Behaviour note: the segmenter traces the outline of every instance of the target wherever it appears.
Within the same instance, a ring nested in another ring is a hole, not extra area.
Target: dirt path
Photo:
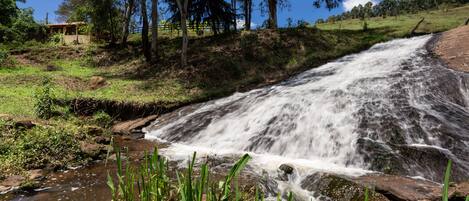
[[[443,33],[436,46],[435,50],[436,54],[440,56],[448,65],[451,69],[465,72],[469,72],[469,26],[462,26]]]

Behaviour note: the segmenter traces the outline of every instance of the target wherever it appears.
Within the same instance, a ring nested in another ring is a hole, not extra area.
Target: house
[[[45,25],[48,27],[48,34],[51,36],[57,34],[62,34],[63,36],[63,42],[66,44],[87,44],[89,43],[91,39],[89,34],[86,34],[81,31],[80,32],[80,27],[86,26],[86,22],[70,22],[72,23],[67,23],[49,24]]]

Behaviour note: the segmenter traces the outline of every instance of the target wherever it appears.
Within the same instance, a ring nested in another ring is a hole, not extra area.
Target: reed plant
[[[107,183],[111,191],[113,201],[164,201],[169,200],[192,201],[233,201],[247,200],[242,196],[246,193],[241,192],[239,185],[239,175],[251,158],[248,154],[243,155],[234,165],[227,174],[222,181],[211,180],[209,167],[207,163],[201,165],[196,177],[195,170],[196,153],[194,153],[188,162],[187,167],[183,172],[176,171],[177,182],[170,180],[168,160],[158,155],[158,151],[155,147],[154,153],[150,154],[146,153],[142,163],[136,168],[131,166],[129,162],[124,165],[120,150],[116,154],[117,165],[116,180],[109,173]],[[260,201],[264,201],[264,194],[258,190],[257,185],[256,188],[254,198],[248,200]],[[294,201],[293,193],[288,193],[287,201]]]

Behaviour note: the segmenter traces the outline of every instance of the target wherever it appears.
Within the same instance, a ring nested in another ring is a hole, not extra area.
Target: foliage
[[[52,89],[51,84],[50,78],[45,78],[42,84],[42,88],[38,89],[34,96],[35,100],[34,109],[35,107],[35,113],[37,117],[44,119],[50,119],[53,115],[54,104],[53,101],[54,98]]]
[[[139,168],[134,168],[127,162],[124,171],[121,154],[118,150],[117,155],[117,171],[116,173],[117,181],[115,182],[112,176],[108,174],[108,179],[107,183],[112,193],[113,200],[123,200],[128,201],[137,200],[168,200],[175,199],[173,191],[177,191],[177,200],[186,201],[200,201],[204,200],[209,201],[236,200],[240,199],[241,193],[239,190],[237,181],[240,173],[244,168],[251,157],[247,154],[242,157],[230,170],[223,181],[212,181],[210,175],[210,170],[207,164],[201,165],[200,169],[199,176],[195,177],[194,169],[195,167],[196,153],[194,153],[187,166],[186,173],[176,172],[177,184],[172,183],[168,175],[169,171],[168,161],[159,155],[157,148],[151,155],[145,154],[145,158]],[[293,194],[290,192],[288,200],[293,200]],[[256,201],[259,197],[259,193],[256,187]],[[235,189],[231,189],[234,184]]]
[[[0,65],[7,60],[7,59],[9,55],[9,51],[2,48],[0,48]]]
[[[21,44],[29,40],[44,40],[46,37],[46,30],[45,26],[36,23],[33,18],[33,9],[15,9],[15,13],[10,13],[10,19],[7,21],[10,23],[0,23],[0,38],[0,42],[17,43]]]
[[[76,126],[64,123],[59,123],[53,126],[37,126],[29,130],[17,129],[12,128],[14,123],[0,120],[0,177],[10,173],[17,174],[26,169],[32,169],[43,168],[47,166],[51,168],[59,168],[74,164],[81,160],[80,153],[80,149],[76,141],[75,136],[79,135],[80,131]]]
[[[444,177],[442,193],[442,200],[444,201],[448,201],[449,197],[449,191],[448,193],[450,182],[449,184],[451,174],[452,160],[449,160],[447,166]]]
[[[333,15],[328,18],[327,21],[332,23],[337,21],[349,19],[359,19],[363,20],[370,17],[381,17],[385,18],[389,16],[398,16],[404,14],[413,14],[422,11],[427,11],[433,9],[444,9],[447,13],[449,5],[462,5],[469,2],[468,0],[441,0],[437,1],[415,0],[384,0],[374,5],[370,1],[364,5],[359,5],[352,8],[351,10],[338,15]]]
[[[51,36],[50,36],[49,40],[51,43],[58,44],[63,43],[64,39],[64,35],[60,33],[56,33],[58,34],[55,34]]]
[[[97,125],[101,127],[106,128],[110,126],[111,126],[113,120],[111,116],[105,112],[103,111],[97,111],[93,116],[93,122]]]

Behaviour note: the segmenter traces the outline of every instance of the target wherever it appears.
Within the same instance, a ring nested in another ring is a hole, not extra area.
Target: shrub
[[[111,116],[105,112],[103,111],[97,111],[93,116],[93,123],[100,126],[105,128],[110,126],[113,120]]]
[[[36,116],[43,119],[50,119],[53,115],[53,97],[54,99],[52,92],[51,82],[49,78],[45,78],[43,82],[43,83],[42,87],[37,90],[34,96],[35,102],[34,107]]]
[[[240,40],[240,47],[246,59],[250,60],[255,58],[255,47],[257,46],[258,40],[258,36],[257,34],[249,33],[244,35],[243,35]]]
[[[55,34],[50,37],[49,40],[50,42],[56,44],[60,44],[63,40],[64,42],[64,35],[59,33],[60,34]]]
[[[0,64],[4,63],[8,58],[9,54],[8,50],[2,49],[0,47]]]

